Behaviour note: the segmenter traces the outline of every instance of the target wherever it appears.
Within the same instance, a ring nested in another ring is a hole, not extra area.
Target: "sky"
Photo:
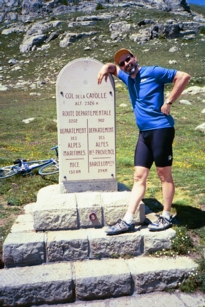
[[[201,5],[205,6],[205,0],[187,0],[187,3],[190,4],[194,4]]]

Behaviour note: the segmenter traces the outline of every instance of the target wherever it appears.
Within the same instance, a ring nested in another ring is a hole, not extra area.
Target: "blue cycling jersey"
[[[164,84],[172,82],[178,70],[171,69],[167,69],[162,67],[154,66],[143,66],[139,71],[134,79],[120,69],[118,76],[127,86],[129,93],[130,98],[133,108],[137,125],[140,131],[143,131],[156,129],[174,127],[174,118],[170,115],[166,115],[161,112],[161,107],[164,102]]]

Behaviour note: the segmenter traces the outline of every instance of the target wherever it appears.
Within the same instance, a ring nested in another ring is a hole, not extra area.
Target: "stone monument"
[[[98,85],[97,80],[97,74],[103,64],[94,59],[80,58],[69,63],[62,69],[58,76],[56,88],[57,106],[58,132],[59,160],[59,179],[60,193],[69,193],[91,191],[117,191],[116,170],[116,163],[115,110],[115,90],[113,77],[109,75],[107,82],[103,80],[102,84]]]

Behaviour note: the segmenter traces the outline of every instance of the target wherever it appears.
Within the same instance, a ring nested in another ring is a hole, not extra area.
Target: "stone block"
[[[39,304],[52,303],[52,304],[64,302],[69,302],[73,300],[74,292],[74,287],[72,278],[71,263],[56,263],[58,264],[53,264],[29,267],[19,268],[14,268],[7,270],[0,270],[0,280],[4,282],[0,282],[0,305],[9,307],[12,306],[29,306]]]
[[[54,195],[59,195],[60,193],[60,188],[59,184],[52,184],[54,185],[50,185],[42,188],[38,191],[37,198],[37,202],[41,201],[42,199],[43,201],[47,198],[49,198]]]
[[[33,222],[33,218],[32,214],[22,214],[24,215],[19,215],[11,228],[10,232],[12,233],[15,232],[29,232],[34,231]]]
[[[158,232],[150,232],[147,228],[141,230],[142,235],[144,238],[144,253],[154,252],[160,250],[166,249],[170,249],[172,244],[171,241],[176,235],[176,231],[171,228],[164,230],[166,231]]]
[[[28,223],[33,222],[33,215],[30,213],[26,214],[22,214],[17,217],[15,223]]]
[[[104,207],[109,206],[119,206],[128,205],[130,197],[130,192],[128,191],[125,191],[121,192],[105,192],[101,194],[102,200],[102,204]]]
[[[82,260],[88,258],[89,250],[89,245],[87,236],[85,231],[83,230],[77,230],[73,231],[71,230],[69,231],[60,231],[48,232],[46,249],[47,259],[48,262],[63,261],[67,261]]]
[[[89,260],[81,262],[75,262],[74,265],[75,274],[75,278],[74,282],[76,287],[76,300],[84,300],[105,299],[105,298],[122,296],[131,294],[132,287],[131,284],[131,276],[128,268],[123,259],[118,259],[117,261],[113,259],[109,259],[98,262],[100,260]]]
[[[105,225],[113,225],[118,219],[122,219],[126,212],[128,207],[131,192],[127,191],[123,192],[101,193],[102,199],[102,205],[104,209],[104,219]],[[134,216],[134,220],[136,225],[142,224],[144,222],[145,218],[145,206],[143,202],[141,202],[138,207]]]
[[[106,235],[104,229],[97,229],[88,231],[88,236],[90,244],[90,258],[103,258],[107,257],[112,258],[118,258],[121,256],[129,255],[130,256],[138,256],[143,254],[143,242],[142,237],[140,231],[136,231],[132,233],[127,233],[116,236],[110,236]]]
[[[6,267],[23,266],[32,265],[36,265],[45,262],[45,237],[44,233],[25,232],[23,233],[15,232],[17,233],[10,233],[4,242],[3,247],[3,260]]]
[[[101,191],[99,192],[108,191],[113,192],[117,191],[117,183],[115,179],[107,179],[103,180],[101,179],[99,180],[95,179],[97,180],[92,180],[84,181],[86,180],[80,181],[82,180],[74,181],[69,181],[71,182],[65,181],[61,183],[60,184],[60,193],[66,193],[85,192],[90,191],[88,192]]]
[[[79,220],[80,228],[87,227],[102,227],[103,225],[103,219],[101,203],[101,193],[95,192],[89,192],[87,193],[76,193],[77,207],[78,208]]]
[[[76,203],[76,199],[74,194],[66,194],[52,195],[45,197],[45,199],[41,198],[38,200],[36,205],[33,210],[34,226],[34,230],[57,230],[70,229],[74,229],[78,228],[78,223]]]
[[[36,204],[37,203],[31,203],[24,206],[24,213],[27,214],[32,214],[33,213],[33,209]]]
[[[174,258],[166,257],[155,258],[147,257],[138,257],[136,262],[136,259],[125,260],[130,270],[132,277],[134,281],[134,292],[139,294],[143,293],[147,293],[157,291],[163,291],[170,288],[176,288],[178,284],[183,282],[186,278],[187,279],[191,271],[196,270],[198,265],[194,261],[187,257],[178,257]]]

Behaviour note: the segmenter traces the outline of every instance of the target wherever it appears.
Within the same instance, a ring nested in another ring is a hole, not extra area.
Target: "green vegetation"
[[[0,91],[0,130],[0,146],[1,150],[0,161],[0,166],[12,164],[15,159],[22,158],[29,160],[49,158],[52,154],[50,148],[57,143],[55,83],[60,70],[69,62],[77,58],[86,57],[94,58],[102,62],[108,62],[113,61],[113,53],[121,47],[128,47],[136,53],[139,60],[140,65],[159,65],[170,68],[174,68],[185,71],[191,74],[192,78],[189,85],[205,86],[205,76],[204,33],[197,34],[195,40],[173,39],[154,39],[143,45],[129,40],[129,35],[136,32],[135,27],[131,28],[130,33],[119,42],[111,42],[108,25],[108,19],[89,27],[89,31],[98,31],[95,41],[88,37],[82,39],[66,48],[59,48],[59,39],[53,40],[49,49],[32,51],[21,55],[18,48],[23,38],[22,32],[0,37],[1,47],[0,56],[3,69],[0,74],[2,84],[8,86],[8,91]],[[172,211],[179,223],[175,227],[177,235],[173,242],[173,249],[169,251],[163,251],[156,256],[187,254],[199,261],[200,265],[197,277],[192,275],[182,290],[191,291],[197,288],[205,291],[205,261],[203,257],[203,248],[205,241],[205,139],[204,133],[194,129],[199,125],[205,122],[205,114],[201,112],[205,107],[205,93],[194,95],[186,94],[174,103],[172,110],[176,125],[176,135],[174,143],[174,158],[173,173],[176,186],[176,191]],[[58,175],[49,176],[44,179],[36,173],[32,176],[16,176],[0,181],[0,254],[3,242],[16,216],[20,214],[24,205],[36,201],[36,195],[41,188],[58,182]],[[133,180],[133,155],[138,133],[128,95],[124,85],[116,79],[116,94],[117,180],[131,189]],[[154,10],[150,11],[138,8],[129,11],[129,16],[126,20],[134,25],[145,18],[151,18],[161,23],[168,19],[175,18],[188,21],[192,17],[174,15]],[[153,207],[153,199],[162,202],[160,184],[153,165],[148,179],[147,190],[144,201],[154,212],[160,212],[161,207]],[[49,18],[52,20],[59,19],[63,21],[59,30],[62,34],[67,28],[67,22],[83,14],[77,12],[72,14]],[[14,57],[19,63],[10,68],[8,61]],[[22,120],[34,116],[35,120],[26,125]],[[191,105],[179,104],[180,99],[190,100]],[[174,45],[180,49],[174,53],[170,53],[169,50]],[[86,31],[82,28],[77,27],[73,31]],[[169,60],[176,60],[177,64],[169,64]],[[205,9],[200,7],[200,13],[205,13]],[[24,86],[17,85],[22,82],[26,82]],[[17,65],[21,66],[19,70],[14,69]],[[93,14],[103,14],[97,10]],[[33,84],[38,86],[32,90]],[[171,89],[167,85],[166,92]],[[103,12],[109,12],[105,7]],[[98,38],[101,33],[104,38]],[[90,46],[90,50],[84,49]],[[125,106],[121,106],[122,102]]]
[[[175,253],[179,255],[184,255],[189,254],[193,247],[193,244],[191,239],[186,228],[184,227],[180,227],[176,228],[176,236],[172,241],[172,248]]]
[[[202,259],[201,258],[199,262],[198,260],[199,267],[197,271],[190,272],[189,277],[185,282],[178,286],[181,291],[188,292],[194,292],[197,290],[199,290],[205,293],[205,260],[203,256]]]
[[[99,2],[96,6],[96,10],[100,10],[104,9],[103,5],[100,3]]]

